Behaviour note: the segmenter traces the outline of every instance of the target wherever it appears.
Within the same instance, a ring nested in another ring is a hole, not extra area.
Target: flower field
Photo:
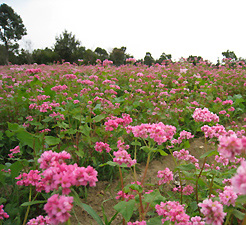
[[[195,225],[246,224],[245,210],[246,202],[246,137],[245,133],[246,123],[246,65],[242,62],[233,62],[225,59],[224,64],[217,67],[205,61],[201,61],[195,65],[183,59],[178,62],[167,61],[150,67],[127,60],[128,64],[117,67],[107,60],[89,66],[66,63],[50,65],[13,65],[0,67],[0,217],[0,224],[71,224],[71,217],[78,218],[73,208],[80,207],[93,217],[97,224],[104,225],[116,224],[114,219],[120,215],[122,224],[127,225],[146,224],[151,225],[166,224]],[[119,189],[114,195],[116,202],[112,209],[116,212],[111,218],[99,216],[84,200],[87,195],[87,190],[95,187],[99,181],[119,179]],[[146,179],[151,159],[165,157],[170,154],[176,169],[164,168],[156,174],[156,183],[149,184]],[[198,158],[189,153],[190,144],[198,137],[204,141],[205,153]],[[146,164],[143,175],[140,180],[137,172],[140,163]],[[130,183],[124,182],[124,176],[131,172],[133,179]],[[84,224],[78,219],[78,224]]]

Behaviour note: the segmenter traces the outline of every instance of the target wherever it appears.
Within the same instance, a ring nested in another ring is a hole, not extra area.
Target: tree
[[[201,61],[199,60],[203,60],[204,59],[200,56],[196,56],[190,55],[187,60],[189,62],[194,64],[192,65],[196,66],[196,64],[197,64]]]
[[[119,66],[120,65],[124,64],[127,57],[126,53],[125,55],[126,47],[122,47],[120,48],[114,48],[112,52],[111,51],[109,59],[113,61],[115,65]]]
[[[236,55],[234,52],[235,51],[231,51],[227,50],[226,52],[222,52],[222,54],[225,58],[230,59],[228,58],[232,59],[237,60],[237,56]]]
[[[152,56],[150,52],[146,52],[146,54],[144,58],[144,64],[149,65],[147,66],[151,66],[155,61]]]
[[[80,41],[76,40],[75,35],[71,34],[73,33],[68,33],[68,32],[66,29],[61,35],[56,37],[56,42],[54,47],[54,51],[60,56],[60,60],[64,60],[68,62],[72,62],[77,60],[76,59],[74,53],[77,51],[80,44]]]
[[[11,7],[6,4],[1,4],[0,9],[0,37],[1,41],[3,41],[6,51],[6,63],[9,63],[9,51],[11,51],[11,49],[16,49],[18,46],[18,44],[12,42],[16,42],[22,38],[22,36],[26,35],[27,34],[26,29],[20,16],[16,13],[14,11]]]
[[[160,64],[164,61],[169,60],[171,60],[172,56],[171,54],[166,54],[163,52],[160,57],[156,62]]]
[[[100,60],[103,61],[106,59],[108,59],[109,56],[106,50],[99,47],[97,47],[94,52],[95,52],[95,53]]]
[[[56,53],[51,49],[46,47],[45,49],[35,49],[32,54],[33,60],[36,63],[41,64],[45,64],[54,63],[54,62],[59,60],[59,55]]]

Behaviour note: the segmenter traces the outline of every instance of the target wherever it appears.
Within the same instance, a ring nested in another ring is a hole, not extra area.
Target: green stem
[[[67,225],[71,225],[71,224],[70,217],[66,223]]]
[[[226,217],[226,221],[225,221],[224,225],[229,225],[230,219],[232,212],[232,210],[230,210]]]
[[[144,173],[141,183],[143,185],[147,172],[150,160],[151,151],[150,153],[149,151],[147,161]]]
[[[122,195],[122,200],[124,201],[123,189],[124,187],[123,180],[122,171],[120,167],[119,166],[120,179],[121,183]],[[125,219],[123,217],[123,225],[127,224],[125,223]]]
[[[213,183],[215,176],[214,174],[210,183],[209,192],[209,198],[211,198],[212,191]]]
[[[30,209],[30,205],[28,205],[27,209],[23,223],[23,225],[25,225],[27,221],[27,219]],[[30,187],[29,196],[29,202],[31,202],[31,188],[33,187]]]

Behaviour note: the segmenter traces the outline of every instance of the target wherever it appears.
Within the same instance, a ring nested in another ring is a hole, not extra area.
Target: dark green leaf
[[[241,220],[243,220],[245,216],[245,213],[242,212],[236,209],[234,209],[232,213],[234,216]]]
[[[147,221],[147,225],[162,225],[162,222],[163,216],[160,216],[152,218]],[[167,224],[169,225],[170,222],[168,221],[165,222],[169,222]]]
[[[51,136],[45,136],[45,142],[49,145],[56,145],[60,143],[60,138],[55,137]]]
[[[195,166],[194,164],[188,164],[186,165],[181,165],[176,168],[179,168],[181,170],[190,171],[197,168]]]
[[[212,150],[210,151],[209,151],[205,153],[201,156],[200,157],[201,159],[207,157],[209,157],[213,155],[218,155],[218,151]]]

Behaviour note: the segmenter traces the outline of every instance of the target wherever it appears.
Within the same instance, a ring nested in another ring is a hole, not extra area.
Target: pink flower
[[[243,145],[242,140],[235,135],[231,135],[229,136],[221,136],[219,137],[219,141],[218,152],[225,158],[227,158],[233,160],[236,155],[240,155],[241,154],[243,149]]]
[[[203,219],[199,216],[196,216],[191,218],[192,225],[205,225],[205,222],[201,221]]]
[[[157,177],[162,179],[158,181],[158,185],[165,184],[163,183],[168,183],[173,180],[173,175],[172,170],[171,172],[169,168],[164,168],[166,169],[162,171],[158,171],[158,173]]]
[[[76,104],[80,102],[79,100],[74,100],[73,103]]]
[[[60,223],[65,223],[71,216],[69,213],[71,210],[73,206],[73,197],[67,197],[63,195],[54,194],[48,199],[46,204],[44,205],[44,209],[47,213],[50,218],[50,220],[51,224],[55,224],[56,225]]]
[[[107,153],[111,151],[111,149],[107,143],[101,142],[96,142],[96,145],[94,147],[96,151],[101,152],[104,150],[106,150]]]
[[[120,165],[124,164],[123,163],[127,165],[129,167],[130,167],[137,163],[136,160],[137,159],[132,160],[130,154],[127,154],[129,153],[125,150],[118,150],[118,151],[113,153],[113,154],[115,157],[113,160],[113,162],[115,162],[119,164]]]
[[[225,190],[221,193],[219,193],[220,201],[223,204],[228,206],[231,205],[235,206],[235,202],[237,198],[237,194],[233,191],[233,187],[231,186],[225,186],[224,189]]]
[[[30,220],[29,221],[27,224],[28,225],[49,225],[50,223],[50,218],[48,216],[44,217],[41,215],[37,217]]]
[[[1,205],[0,206],[0,220],[3,220],[5,218],[9,218],[9,216],[5,211],[4,213],[3,207],[5,206]]]
[[[159,206],[158,203],[155,207],[156,211],[157,211],[158,215],[163,216],[162,222],[163,224],[166,220],[167,221],[175,222],[175,224],[179,224],[177,223],[183,224],[187,224],[189,223],[189,219],[190,217],[186,214],[184,209],[184,205],[180,205],[179,202],[173,201],[169,201],[165,203],[161,202]]]
[[[13,149],[10,149],[11,154],[9,154],[7,155],[11,158],[15,157],[12,155],[14,154],[20,153],[20,148],[21,147],[17,146]]]
[[[201,207],[201,212],[204,214],[205,218],[205,222],[209,224],[216,225],[222,225],[224,220],[224,218],[226,215],[227,214],[223,212],[223,205],[217,201],[214,202],[210,199],[205,199],[203,202],[198,204],[199,207]]]
[[[41,180],[41,176],[39,175],[40,171],[36,170],[30,170],[28,174],[26,173],[21,174],[17,177],[14,179],[20,180],[16,182],[17,185],[21,185],[22,187],[22,185],[27,186],[31,185],[36,186],[39,182]]]
[[[241,167],[240,165],[237,170],[237,174],[235,175],[231,178],[231,182],[233,187],[233,189],[236,193],[244,195],[246,194],[246,161],[242,161],[241,163]]]
[[[202,109],[200,108],[196,108],[192,116],[196,122],[219,122],[219,117],[215,114],[211,112],[206,108]]]

